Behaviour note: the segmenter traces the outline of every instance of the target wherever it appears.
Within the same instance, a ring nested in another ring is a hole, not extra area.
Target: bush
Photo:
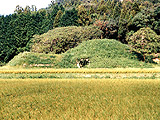
[[[99,20],[95,22],[94,25],[95,26],[96,26],[101,30],[103,31],[102,38],[115,39],[117,39],[118,35],[118,26],[116,22],[114,21],[109,20],[111,21],[101,21]]]
[[[62,53],[68,50],[68,49],[76,47],[80,43],[83,41],[99,38],[101,37],[102,31],[97,28],[93,26],[79,27],[74,26],[70,27],[66,27],[56,28],[52,30],[49,31],[49,32],[42,35],[36,35],[32,40],[30,46],[31,44],[31,51],[34,52],[45,53],[52,52],[58,54]]]
[[[143,55],[144,59],[145,62],[146,55],[149,59],[149,56],[157,53],[160,52],[160,36],[159,36],[152,30],[148,27],[146,28],[142,28],[135,33],[130,37],[129,36],[127,40],[129,45],[131,46],[132,50],[133,51],[134,51]]]

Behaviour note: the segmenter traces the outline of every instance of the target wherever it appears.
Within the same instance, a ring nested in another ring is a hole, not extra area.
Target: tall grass
[[[122,119],[129,120],[133,119],[138,119],[155,120],[160,118],[160,103],[159,99],[160,93],[160,80],[142,80],[130,79],[132,80],[124,79],[118,79],[120,80],[112,79],[50,79],[13,79],[7,80],[1,79],[0,82],[0,119],[16,119],[14,120],[23,119],[69,119],[99,119],[103,120],[110,119],[118,120]]]

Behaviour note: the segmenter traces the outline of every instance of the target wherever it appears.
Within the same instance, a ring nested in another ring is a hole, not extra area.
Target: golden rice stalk
[[[87,69],[83,68],[85,69],[78,69],[70,68],[72,69],[68,68],[70,69],[25,69],[9,70],[0,70],[0,73],[3,74],[12,73],[16,74],[25,73],[160,73],[160,68],[143,68],[145,69],[139,68],[117,68],[109,69],[105,68],[89,69],[85,68]]]

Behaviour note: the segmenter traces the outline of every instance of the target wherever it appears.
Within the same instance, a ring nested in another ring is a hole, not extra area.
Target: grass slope
[[[61,66],[65,68],[74,67],[76,67],[75,62],[76,64],[76,59],[85,58],[89,58],[90,62],[91,60],[90,66],[86,66],[86,67],[91,68],[123,68],[130,67],[137,68],[141,67],[143,68],[148,67],[152,67],[152,65],[151,64],[147,64],[143,62],[138,61],[137,56],[132,54],[129,52],[129,48],[127,45],[123,44],[116,40],[106,39],[97,39],[95,40],[85,41],[75,48],[69,50],[65,53],[61,55],[63,56],[61,63]]]
[[[62,54],[57,55],[50,53],[51,54],[35,53],[27,53],[29,52],[22,53],[16,56],[7,64],[10,66],[20,66],[25,65],[30,67],[34,67],[36,63],[38,67],[43,67],[62,68],[77,68],[76,64],[76,60],[82,58],[88,58],[91,62],[89,66],[84,66],[87,68],[130,68],[128,67],[135,68],[150,68],[154,64],[150,64],[139,61],[138,60],[135,55],[131,54],[129,51],[129,47],[126,45],[119,42],[115,40],[107,39],[94,39],[96,40],[91,40],[82,42],[78,47],[73,48]],[[43,64],[42,66],[38,64]]]
[[[59,55],[53,54],[55,55],[51,54],[36,53],[32,52],[24,52],[22,53],[21,53],[13,58],[7,65],[12,66],[16,66],[31,67],[52,67],[56,68],[58,63],[59,61],[60,63],[61,56]]]

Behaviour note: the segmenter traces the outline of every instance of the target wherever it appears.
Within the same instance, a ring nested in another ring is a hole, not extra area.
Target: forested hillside
[[[27,6],[23,8],[19,5],[15,6],[15,13],[10,15],[4,16],[0,16],[0,64],[2,65],[10,61],[13,57],[21,52],[33,50],[33,48],[31,48],[31,44],[38,36],[48,32],[48,31],[53,29],[57,30],[56,27],[77,26],[83,26],[81,27],[90,26],[92,32],[95,29],[99,29],[99,33],[97,38],[115,39],[131,47],[131,50],[138,53],[138,54],[142,54],[144,61],[149,55],[151,58],[158,57],[158,53],[160,53],[160,0],[104,0],[56,0],[51,2],[50,5],[45,8],[41,9],[37,11],[36,6],[31,7]],[[60,41],[57,38],[56,45],[52,44],[51,51],[46,52],[51,52],[53,51],[61,49],[61,46],[65,47],[67,46],[63,45],[66,41],[65,42],[62,37]],[[71,43],[74,48],[73,42],[77,40],[77,35],[71,36],[64,36],[67,38],[73,39]],[[64,51],[62,50],[56,54],[64,53],[69,48],[73,48],[70,46]],[[57,43],[60,48],[57,49]],[[48,36],[43,35],[47,38]]]

